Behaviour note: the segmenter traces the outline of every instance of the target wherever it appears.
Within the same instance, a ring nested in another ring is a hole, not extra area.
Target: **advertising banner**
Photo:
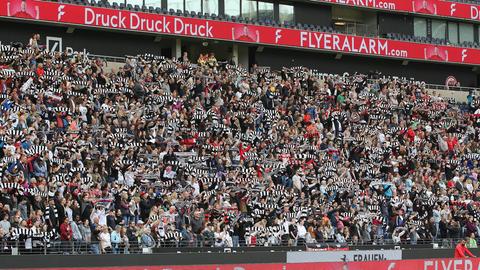
[[[354,7],[369,8],[380,10],[428,15],[479,21],[480,19],[480,5],[476,5],[471,3],[463,3],[441,0],[317,0],[315,1],[336,4],[346,5]]]
[[[363,270],[367,269],[382,270],[478,270],[480,266],[480,260],[475,258],[476,259],[443,259],[413,260],[391,261],[360,262],[329,263],[305,263],[287,264],[285,270],[304,270],[308,269],[313,270]]]
[[[287,263],[291,263],[324,262],[341,262],[345,261],[349,262],[366,261],[373,261],[396,260],[402,260],[402,250],[356,250],[354,251],[331,251],[309,252],[287,252]]]
[[[181,17],[159,14],[136,12],[114,9],[102,8],[32,0],[10,0],[8,1],[0,1],[0,17],[31,20],[89,27],[153,33],[163,35],[169,35],[221,40],[255,44],[308,49],[351,54],[423,61],[443,62],[474,65],[480,65],[480,49],[436,45],[339,34],[245,24],[230,22]]]
[[[208,265],[172,266],[140,266],[118,267],[68,268],[47,268],[51,270],[65,270],[69,269],[82,270],[159,270],[364,270],[368,269],[381,270],[476,270],[480,269],[480,259],[442,259],[420,260],[387,261],[365,262],[347,262],[315,263],[299,263],[277,264],[248,264]]]

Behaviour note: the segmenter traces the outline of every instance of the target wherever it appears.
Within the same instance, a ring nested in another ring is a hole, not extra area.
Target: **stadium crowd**
[[[1,163],[0,202],[0,244],[2,251],[10,252],[12,241],[19,243],[22,252],[54,246],[56,242],[87,245],[92,253],[129,253],[133,246],[147,248],[177,245],[184,247],[203,246],[223,247],[277,245],[298,245],[329,242],[355,244],[380,244],[386,241],[414,243],[421,241],[472,236],[471,246],[480,235],[479,139],[480,133],[480,108],[474,95],[470,94],[466,105],[460,105],[434,94],[428,94],[423,83],[375,74],[326,75],[301,67],[289,67],[276,72],[264,67],[243,68],[234,64],[217,62],[213,53],[203,55],[195,62],[186,53],[178,60],[147,54],[127,58],[122,67],[112,71],[101,59],[90,59],[80,53],[48,52],[39,44],[40,36],[35,34],[28,44],[0,45],[0,159]]]

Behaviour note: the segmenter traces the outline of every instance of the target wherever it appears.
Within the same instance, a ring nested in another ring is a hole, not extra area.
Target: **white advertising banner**
[[[357,250],[353,251],[351,250],[349,251],[332,251],[300,252],[287,252],[287,263],[302,263],[325,262],[340,262],[344,261],[348,262],[367,261],[402,260],[402,250]]]

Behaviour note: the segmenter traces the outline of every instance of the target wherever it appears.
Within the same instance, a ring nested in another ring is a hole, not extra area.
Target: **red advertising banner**
[[[285,270],[307,270],[305,269],[314,270],[364,270],[368,269],[383,270],[477,270],[480,266],[480,259],[429,259],[427,260],[413,260],[391,261],[360,262],[342,263],[305,263],[287,264]],[[270,268],[274,270],[278,268]],[[246,270],[251,268],[245,268]]]
[[[346,5],[354,7],[371,8],[375,9],[400,12],[424,14],[428,15],[471,20],[476,21],[480,21],[480,5],[441,0],[317,0],[317,1],[326,3]]]
[[[480,269],[480,259],[438,259],[391,261],[387,261],[340,263],[303,263],[281,264],[241,264],[237,265],[233,264],[223,265],[202,265],[180,266],[141,266],[119,267],[106,267],[84,268],[47,268],[51,270],[65,270],[69,269],[80,270],[153,270],[365,270],[369,269],[382,270],[475,270]]]
[[[211,39],[276,46],[301,48],[334,52],[372,56],[425,61],[444,62],[475,65],[480,65],[480,49],[445,46],[357,36],[264,26],[253,25],[195,18],[187,18],[174,16],[86,6],[31,0],[2,0],[0,4],[0,17],[5,17],[81,26],[154,33],[165,35],[185,36],[206,39]]]

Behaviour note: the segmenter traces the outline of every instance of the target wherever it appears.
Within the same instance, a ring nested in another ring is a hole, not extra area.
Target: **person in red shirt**
[[[259,42],[260,35],[259,34],[259,30],[255,30],[255,31],[252,30],[246,25],[242,27],[236,27],[232,28],[232,36],[233,40],[251,42]]]
[[[63,222],[60,226],[60,232],[61,240],[64,241],[70,241],[72,237],[72,230],[69,222],[68,217],[66,217]]]
[[[245,148],[243,147],[243,143],[240,143],[238,147],[239,147],[239,153],[241,160],[245,160],[246,159],[245,157],[245,153],[246,153],[251,149],[251,145],[249,145]]]
[[[68,217],[65,217],[61,225],[60,226],[60,238],[62,242],[62,249],[64,254],[68,254],[72,249],[72,246],[73,242],[71,242],[73,234],[69,221]]]
[[[449,136],[446,141],[447,143],[448,149],[451,153],[452,152],[458,143],[458,139],[455,137],[451,137]]]
[[[465,245],[466,241],[467,240],[463,239],[456,245],[454,256],[454,258],[467,258],[466,254],[467,255],[470,257],[475,257],[477,256],[473,255]]]
[[[415,131],[411,128],[410,127],[407,131],[406,135],[408,138],[410,142],[414,142],[415,136]]]
[[[7,5],[7,16],[12,16],[20,18],[31,19],[39,19],[39,7],[38,5],[34,7],[35,12],[33,15],[31,8],[30,11],[27,4],[27,0],[22,0],[20,3],[20,10],[18,10],[18,1],[13,1],[13,3],[10,3],[10,0],[8,0]]]
[[[44,74],[43,64],[39,63],[37,67],[36,74],[37,72],[38,77],[42,77]]]

